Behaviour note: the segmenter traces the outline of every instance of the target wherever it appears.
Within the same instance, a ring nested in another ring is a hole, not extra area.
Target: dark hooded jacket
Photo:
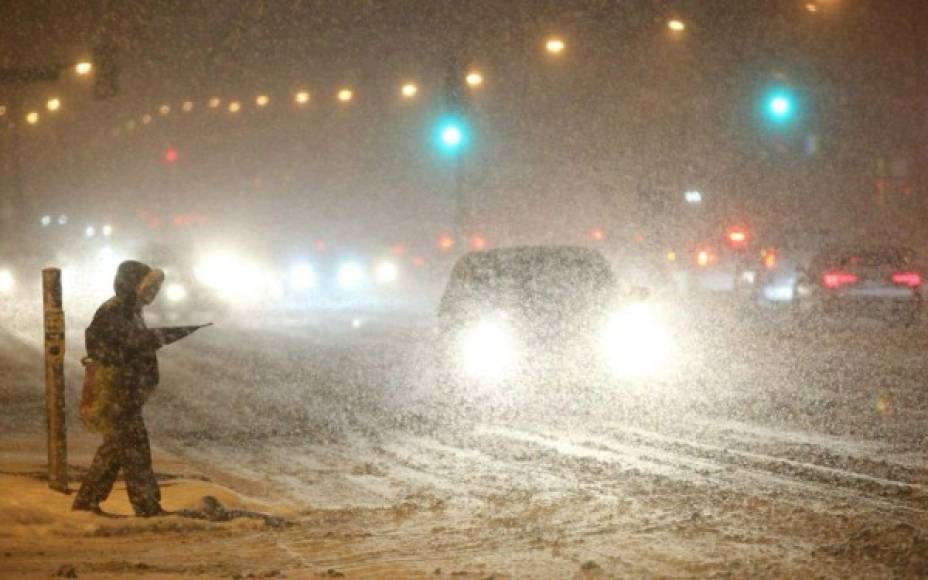
[[[119,369],[119,383],[116,387],[116,400],[122,412],[131,413],[140,411],[148,395],[159,381],[159,375],[156,351],[161,345],[155,335],[148,330],[142,316],[142,304],[137,295],[138,284],[151,272],[150,266],[134,261],[120,263],[114,283],[115,295],[98,308],[90,325],[85,332],[85,345],[88,356],[104,366],[113,366]]]

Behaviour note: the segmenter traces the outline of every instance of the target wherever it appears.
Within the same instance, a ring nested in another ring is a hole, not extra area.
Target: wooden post
[[[64,363],[65,347],[65,325],[62,301],[61,269],[56,268],[47,268],[42,271],[43,285],[44,335],[45,355],[45,376],[48,454],[48,477],[49,487],[54,490],[64,492],[68,491]]]

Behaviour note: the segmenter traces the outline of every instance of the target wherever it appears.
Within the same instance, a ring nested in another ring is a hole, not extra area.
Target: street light
[[[302,105],[307,104],[310,100],[310,95],[308,91],[300,91],[295,94],[294,99],[297,104]]]
[[[75,73],[81,76],[85,76],[91,73],[93,69],[92,63],[87,61],[76,63],[75,68]]]
[[[547,40],[545,46],[547,52],[551,54],[558,55],[562,53],[566,47],[564,40],[558,37],[552,37]]]
[[[465,80],[469,87],[476,88],[482,85],[484,80],[482,74],[477,71],[471,71],[466,75]]]
[[[152,120],[152,116],[149,114],[144,114],[141,119],[143,124],[150,124]]]
[[[170,114],[171,110],[170,106],[166,104],[163,104],[159,109],[159,113],[163,116]]]
[[[345,103],[350,102],[353,98],[353,91],[349,89],[345,88],[338,91],[337,95],[338,101]]]
[[[47,101],[46,107],[49,112],[55,112],[59,110],[61,106],[61,101],[57,98],[52,98]]]
[[[263,94],[257,96],[255,102],[258,107],[266,107],[269,103],[270,100],[268,95]]]
[[[233,101],[229,103],[228,107],[228,111],[233,114],[235,114],[239,112],[241,108],[241,104],[237,101]]]
[[[408,99],[416,96],[418,92],[418,86],[414,83],[410,82],[404,84],[401,88],[401,93],[403,97]]]
[[[668,21],[667,25],[669,29],[673,32],[677,33],[682,32],[687,28],[684,22],[678,19],[673,19]]]
[[[213,109],[214,109],[218,108],[221,103],[221,99],[217,97],[211,97],[208,102],[208,106]]]
[[[38,112],[33,111],[26,114],[26,122],[29,124],[34,125],[39,122],[40,117]]]
[[[186,112],[190,112],[192,111],[194,107],[194,103],[191,101],[185,101],[182,105],[182,111],[186,113]]]
[[[0,117],[5,116],[7,110],[6,106],[0,105]]]
[[[806,10],[811,13],[816,13],[820,10],[819,9],[818,5],[812,2],[810,2],[805,5]]]

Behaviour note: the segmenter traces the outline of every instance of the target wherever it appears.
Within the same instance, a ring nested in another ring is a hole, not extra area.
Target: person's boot
[[[77,512],[84,512],[91,513],[98,516],[114,519],[123,519],[127,516],[117,514],[113,514],[103,511],[101,507],[97,504],[91,504],[75,503],[70,510]]]
[[[159,504],[153,508],[147,509],[143,511],[136,512],[136,516],[141,518],[162,517],[173,515],[173,513],[163,509]]]

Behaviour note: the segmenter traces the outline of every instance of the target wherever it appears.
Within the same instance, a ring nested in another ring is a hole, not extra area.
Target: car
[[[891,245],[840,245],[828,247],[814,256],[808,265],[799,269],[793,294],[792,307],[797,320],[805,321],[821,317],[851,319],[855,317],[873,315],[903,322],[909,326],[920,319],[922,307],[923,270],[918,264],[915,253],[910,247]]]
[[[467,253],[456,262],[438,308],[438,350],[443,380],[460,387],[469,385],[476,393],[488,388],[516,387],[541,382],[610,378],[640,379],[667,368],[671,339],[665,323],[655,312],[642,289],[623,293],[607,260],[596,249],[570,246],[529,246]]]
[[[187,248],[169,245],[151,244],[141,250],[140,259],[165,271],[165,282],[161,292],[155,302],[149,309],[148,315],[154,321],[173,324],[193,320],[207,319],[211,320],[222,318],[226,313],[227,307],[216,289],[204,283],[197,278],[194,265],[191,260],[192,251]]]

